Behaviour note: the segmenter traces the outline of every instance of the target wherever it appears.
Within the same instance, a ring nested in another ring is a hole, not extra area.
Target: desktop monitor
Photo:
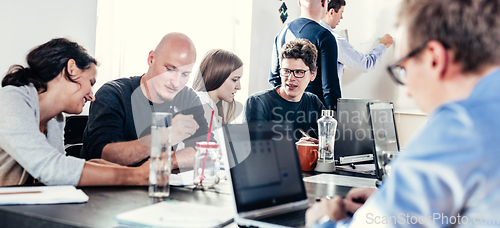
[[[369,121],[369,116],[367,108],[367,104],[370,102],[379,102],[379,100],[361,99],[345,99],[339,98],[335,117],[338,122],[337,131],[335,137],[334,153],[335,159],[338,164],[349,164],[373,160],[373,142],[371,136],[371,127]]]

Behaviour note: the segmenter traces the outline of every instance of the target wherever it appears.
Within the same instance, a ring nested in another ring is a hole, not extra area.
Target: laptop
[[[340,165],[364,162],[373,161],[373,142],[370,136],[371,132],[371,128],[369,122],[369,115],[367,111],[367,104],[371,102],[379,102],[379,100],[361,99],[348,99],[340,98],[338,100],[336,113],[335,117],[338,122],[335,142],[334,147],[334,154],[336,163]]]
[[[384,163],[389,161],[384,160],[383,153],[390,153],[394,155],[400,150],[394,115],[394,106],[392,102],[370,102],[366,105],[370,114],[371,137],[373,140],[372,144],[376,175],[379,180],[381,180],[385,177]]]
[[[225,125],[224,128],[227,156],[230,168],[229,177],[232,187],[232,195],[234,199],[236,211],[235,221],[239,226],[274,227],[305,227],[305,212],[308,207],[308,201],[293,135],[292,126],[287,124],[269,122],[252,123]]]

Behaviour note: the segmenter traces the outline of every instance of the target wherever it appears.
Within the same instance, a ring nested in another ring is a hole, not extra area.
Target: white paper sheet
[[[117,215],[114,219],[117,224],[114,226],[128,226],[151,227],[173,227],[178,228],[191,227],[195,228],[202,227],[218,227],[224,224],[231,222],[235,212],[230,208],[223,208],[214,206],[177,201],[173,200],[169,200],[133,210]]]
[[[0,188],[0,205],[34,204],[49,204],[72,203],[83,203],[88,201],[89,197],[81,190],[77,189],[73,186],[39,186],[37,187],[4,187]]]

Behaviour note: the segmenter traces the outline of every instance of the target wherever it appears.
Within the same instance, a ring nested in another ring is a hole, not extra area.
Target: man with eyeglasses
[[[314,45],[309,41],[305,39],[295,39],[285,44],[282,49],[279,59],[281,68],[280,67],[281,86],[251,95],[248,99],[245,106],[245,114],[247,122],[256,122],[256,121],[277,123],[282,122],[292,123],[295,129],[284,129],[291,134],[284,137],[291,137],[296,141],[302,138],[301,130],[313,137],[305,140],[316,141],[312,138],[317,138],[317,121],[321,116],[321,110],[326,109],[316,95],[305,91],[308,84],[315,79],[317,71],[316,67],[317,51]]]
[[[341,90],[339,80],[337,73],[337,64],[331,64],[337,62],[337,44],[335,39],[328,30],[322,27],[318,22],[326,15],[329,0],[299,0],[298,2],[301,9],[301,13],[300,17],[287,24],[275,38],[273,47],[269,82],[275,87],[281,84],[280,70],[282,67],[279,61],[280,50],[284,44],[294,39],[299,38],[307,39],[314,44],[318,52],[317,63],[317,76],[307,87],[306,91],[310,92],[318,96],[318,97],[328,109],[335,110],[338,98],[341,98]]]
[[[324,199],[310,208],[306,214],[307,224],[318,227],[500,227],[500,117],[500,0],[404,0],[400,11],[398,35],[400,41],[396,45],[396,53],[401,59],[388,68],[391,76],[397,83],[408,86],[408,95],[414,98],[419,107],[430,115],[428,123],[392,162],[390,175],[378,190],[370,189],[352,189],[344,199],[337,197],[330,200]]]

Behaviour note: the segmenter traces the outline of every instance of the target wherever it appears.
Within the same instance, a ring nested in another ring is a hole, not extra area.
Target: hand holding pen
[[[318,144],[319,142],[319,140],[312,137],[305,132],[301,129],[298,130],[303,134],[301,135],[305,136],[301,138],[296,144]]]

